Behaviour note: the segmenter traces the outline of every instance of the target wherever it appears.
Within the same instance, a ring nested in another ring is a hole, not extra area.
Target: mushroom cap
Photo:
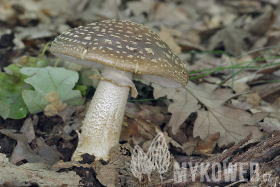
[[[51,52],[55,55],[69,61],[98,69],[102,69],[106,66],[119,70],[129,72],[133,72],[137,74],[143,74],[136,78],[141,78],[166,86],[176,87],[185,86],[188,81],[188,72],[184,63],[179,58],[169,47],[165,42],[163,42],[157,34],[148,28],[140,24],[134,22],[122,20],[105,20],[98,22],[92,23],[85,26],[81,26],[67,31],[56,37],[51,46]]]

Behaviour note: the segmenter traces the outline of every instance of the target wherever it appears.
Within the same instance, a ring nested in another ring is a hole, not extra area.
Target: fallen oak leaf
[[[188,139],[192,137],[192,133],[187,135],[187,129],[191,128],[192,127],[188,127],[187,123],[183,122],[185,123],[182,123],[180,127],[179,128],[179,129],[176,134],[173,134],[172,131],[172,127],[168,126],[168,125],[163,128],[163,131],[167,132],[167,133],[172,139],[181,144],[183,144],[184,143],[192,140]],[[170,120],[171,119],[167,120],[170,121]]]
[[[216,142],[220,137],[220,133],[218,132],[216,133],[215,133],[208,137],[204,142],[200,140],[197,141],[197,145],[196,149],[201,152],[205,154],[210,153],[213,149],[216,143]]]
[[[172,113],[172,116],[169,123],[170,127],[172,123],[172,133],[175,135],[178,130],[180,126],[188,117],[192,112],[196,112],[200,107],[197,100],[196,99],[193,95],[189,94],[187,94],[187,90],[184,88],[176,88],[178,89],[170,88],[165,88],[153,83],[151,87],[154,87],[154,95],[155,99],[162,97],[166,95],[168,99],[173,99],[174,103],[170,104],[168,108],[168,112]]]
[[[152,140],[156,135],[155,128],[154,124],[143,119],[139,116],[131,119],[125,116],[123,122],[124,120],[125,125],[122,126],[122,129],[120,137],[120,141],[128,141],[128,139],[132,136],[141,137],[146,140]]]
[[[175,103],[170,104],[167,111],[173,114],[169,123],[172,128],[172,134],[176,134],[180,126],[188,117],[191,113],[196,111],[201,108],[200,102],[207,106],[211,106],[213,107],[221,105],[228,100],[236,96],[237,95],[231,94],[231,89],[223,89],[215,90],[217,86],[209,84],[202,84],[197,86],[193,83],[189,81],[188,85],[184,88],[166,88],[153,83],[152,85],[154,88],[154,96],[157,100],[157,98],[167,96],[168,99],[172,99]]]
[[[220,132],[220,137],[217,142],[219,146],[227,145],[233,142],[237,142],[246,137],[248,133],[253,132],[253,137],[248,143],[256,142],[264,138],[268,134],[260,132],[257,126],[253,126],[261,120],[269,115],[269,113],[262,112],[254,114],[253,115],[243,110],[229,107],[227,107],[231,105],[223,106],[226,101],[237,96],[237,95],[231,93],[231,89],[221,89],[215,90],[216,86],[214,85],[204,84],[197,86],[193,84],[189,84],[186,88],[191,93],[207,108],[207,112],[204,108],[198,111],[198,117],[195,123],[193,133],[194,137],[199,136],[203,140],[210,136],[216,132]]]
[[[221,106],[217,108],[208,108],[208,112],[204,109],[198,111],[198,117],[195,123],[194,128],[194,137],[199,136],[203,140],[212,134],[216,132],[220,132],[221,137],[219,138],[218,143],[219,146],[227,145],[230,143],[239,141],[245,137],[251,132],[253,132],[253,138],[248,143],[256,142],[266,137],[267,134],[263,133],[264,132],[259,131],[258,127],[251,125],[254,125],[270,114],[268,113],[261,113],[251,114],[245,111],[239,109]]]
[[[199,140],[189,141],[182,144],[182,151],[186,153],[189,156],[193,154],[202,154],[200,153],[211,156],[211,154],[210,154],[214,148],[218,139],[219,139],[220,135],[220,133],[218,132],[213,134],[204,141]]]
[[[232,25],[220,30],[213,35],[210,40],[209,48],[210,50],[214,50],[220,43],[223,43],[224,48],[225,46],[225,51],[230,54],[235,55],[239,55],[242,51],[243,46],[246,46],[245,43],[244,39],[249,37],[251,36],[249,32],[246,31],[239,28],[236,28]]]
[[[153,122],[154,123],[157,125],[161,125],[163,123],[164,119],[164,114],[167,114],[167,107],[158,106],[154,106],[146,105],[135,103],[129,103],[129,101],[126,105],[125,114],[125,116],[130,117],[128,118],[142,117],[142,119]]]
[[[148,121],[150,121],[157,125],[161,125],[163,123],[164,119],[164,114],[167,114],[167,107],[156,106],[144,105],[138,104],[141,110],[138,114],[144,119]]]
[[[252,21],[250,23],[247,29],[252,34],[260,36],[264,34],[270,29],[272,24],[276,21],[277,15],[273,12],[275,11],[271,10],[265,12]]]
[[[231,89],[217,89],[216,91],[217,86],[208,84],[202,84],[197,86],[190,82],[185,88],[186,90],[181,92],[184,88],[179,88],[182,95],[177,93],[178,88],[170,88],[169,89],[158,86],[154,86],[154,94],[155,98],[166,95],[168,99],[172,99],[175,101],[168,107],[168,111],[172,113],[172,116],[169,124],[172,125],[172,130],[173,134],[176,134],[182,122],[187,119],[191,112],[194,112],[201,107],[198,103],[199,101],[206,109],[203,108],[197,111],[198,113],[198,117],[195,123],[193,135],[195,137],[200,136],[201,139],[204,140],[211,135],[217,132],[220,132],[220,138],[218,141],[219,146],[227,145],[239,141],[247,136],[249,132],[253,131],[253,138],[249,143],[258,141],[266,136],[267,134],[260,132],[256,126],[252,126],[270,114],[268,113],[257,113],[253,115],[243,110],[222,105],[231,98],[238,96],[231,93]]]
[[[41,137],[36,139],[36,140],[39,153],[38,155],[34,150],[33,151],[29,145],[28,141],[25,134],[20,134],[16,133],[12,130],[8,130],[4,129],[0,131],[0,132],[13,139],[17,141],[17,144],[13,151],[10,161],[13,165],[20,161],[25,159],[30,163],[42,162],[48,164],[48,165],[52,165],[61,159],[59,157],[63,157],[60,152],[59,152],[55,150],[51,147],[47,145]]]
[[[237,94],[233,94],[231,93],[231,89],[216,89],[217,87],[216,85],[208,84],[205,83],[198,85],[193,84],[195,83],[189,82],[187,86],[185,86],[186,90],[195,97],[195,98],[206,106],[210,107],[215,107],[219,106],[223,104],[230,99],[231,99],[237,96]]]

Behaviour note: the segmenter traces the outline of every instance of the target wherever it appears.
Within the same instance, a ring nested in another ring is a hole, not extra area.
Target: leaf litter
[[[186,89],[182,88],[178,89],[164,88],[153,83],[155,99],[167,95],[167,99],[173,99],[174,103],[170,104],[168,109],[172,114],[172,116],[169,125],[172,126],[172,130],[173,134],[176,134],[180,126],[188,117],[191,113],[197,111],[198,117],[194,125],[194,137],[199,136],[204,140],[208,137],[216,132],[220,132],[220,137],[218,141],[219,146],[227,145],[231,143],[235,143],[247,136],[249,132],[254,131],[253,138],[250,143],[258,141],[264,138],[265,134],[261,133],[256,126],[252,126],[270,114],[268,113],[259,113],[252,115],[246,111],[221,105],[236,95],[232,94],[230,89],[220,89],[214,90],[215,86],[208,84],[203,84],[199,86],[189,83],[186,87]],[[199,102],[207,108],[201,108],[201,105],[198,104]],[[244,129],[241,133],[240,128]]]
[[[19,166],[14,165],[10,163],[8,158],[2,153],[0,153],[0,172],[1,176],[0,181],[1,184],[9,184],[15,186],[30,185],[33,183],[37,183],[41,186],[57,186],[66,185],[74,187],[79,185],[79,181],[82,179],[73,171],[69,172],[60,172],[59,176],[56,172],[60,169],[53,169],[50,165],[43,163],[29,163]]]

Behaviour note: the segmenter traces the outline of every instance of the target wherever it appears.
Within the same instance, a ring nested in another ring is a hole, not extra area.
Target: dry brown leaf
[[[245,83],[241,82],[234,82],[232,89],[238,94],[239,93],[241,93],[249,91],[250,87]],[[231,83],[232,85],[231,81],[227,81],[224,85],[224,86],[228,86],[231,87]]]
[[[157,125],[161,125],[165,119],[164,116],[165,118],[164,114],[167,114],[167,107],[155,106],[148,105],[144,105],[132,103],[127,103],[126,106],[125,112],[125,116],[129,117],[130,118],[141,117],[145,120],[150,121]]]
[[[138,114],[140,116],[144,119],[152,122],[156,125],[161,125],[165,119],[165,118],[164,114],[168,114],[167,107],[156,106],[144,105],[139,105],[141,104],[137,105],[142,109]]]
[[[271,74],[280,69],[280,65],[273,65],[275,66],[270,66],[259,69],[256,73],[261,74]]]
[[[154,14],[154,18],[153,18],[155,22],[159,22],[160,24],[165,26],[169,28],[173,28],[178,25],[184,23],[186,23],[189,19],[187,13],[179,6],[174,6],[174,3],[165,3],[161,2],[163,3],[158,3],[156,7],[155,8]]]
[[[140,117],[136,117],[132,119],[129,118],[125,116],[124,119],[124,123],[126,124],[122,126],[122,129],[120,137],[120,141],[128,141],[128,139],[132,136],[145,138],[143,139],[147,140],[152,140],[156,134],[154,124],[145,120]]]
[[[244,138],[251,132],[253,132],[253,137],[248,143],[256,142],[266,137],[266,134],[259,131],[258,127],[252,126],[270,114],[268,113],[261,113],[251,114],[245,111],[224,106],[220,106],[216,108],[208,108],[208,110],[202,109],[198,111],[198,116],[194,128],[194,137],[199,136],[203,140],[204,140],[213,133],[220,132],[221,137],[219,138],[218,143],[219,146],[227,145],[233,142],[237,142]]]
[[[76,112],[76,111],[78,107],[79,106],[70,105],[68,106],[67,106],[65,110],[59,112],[57,115],[61,117],[64,123],[68,123],[70,120],[73,113]]]
[[[196,149],[199,151],[203,153],[211,153],[211,152],[213,149],[216,143],[216,142],[219,138],[220,137],[220,133],[218,132],[216,133],[215,133],[208,137],[205,141],[205,142],[198,140]]]
[[[278,97],[272,104],[271,106],[275,112],[275,109],[277,112],[277,109],[279,113],[280,112],[279,108],[280,110],[280,97]]]
[[[272,108],[271,109],[269,105],[268,107],[264,107],[260,109],[265,110],[272,110],[272,113],[267,117],[262,121],[264,122],[259,122],[257,125],[262,128],[265,132],[272,133],[274,131],[280,131],[280,120],[279,115],[280,113],[276,111]]]
[[[4,184],[6,182],[11,182],[15,185],[12,186],[29,186],[28,184],[36,183],[42,186],[65,186],[74,187],[79,186],[81,178],[74,171],[60,172],[56,172],[61,168],[52,168],[51,166],[44,163],[27,163],[23,165],[19,166],[14,165],[10,163],[8,158],[4,154],[0,153],[0,184]]]
[[[127,102],[125,110],[125,116],[130,117],[128,118],[133,118],[139,116],[139,112],[141,111],[140,107],[136,104],[135,103]]]
[[[236,108],[244,110],[248,110],[252,108],[253,108],[253,106],[248,104],[247,102],[243,102],[236,100],[231,100],[231,102],[230,107],[232,108]],[[227,106],[227,104],[224,105]],[[267,112],[269,111],[264,111]]]
[[[267,135],[259,131],[258,127],[248,125],[254,125],[258,122],[270,114],[268,113],[262,112],[254,114],[253,115],[243,110],[229,107],[223,105],[226,101],[236,96],[237,95],[232,94],[230,89],[221,89],[215,90],[215,85],[204,84],[197,86],[190,84],[186,88],[207,108],[207,110],[203,109],[199,110],[197,119],[195,123],[193,135],[194,137],[199,136],[203,140],[204,140],[211,135],[217,132],[220,132],[220,137],[218,141],[219,146],[227,145],[234,142],[238,142],[246,137],[248,133],[253,132],[253,137],[249,143],[259,141]]]
[[[233,26],[229,26],[219,31],[213,36],[211,37],[210,42],[209,49],[212,50],[213,50],[222,42],[226,52],[232,55],[240,55],[242,51],[244,44],[244,39],[250,36],[250,32],[249,34],[247,31],[237,28],[236,28]]]
[[[115,186],[119,186],[120,179],[120,175],[119,174],[120,170],[130,170],[129,167],[130,166],[126,163],[130,163],[131,159],[128,155],[132,153],[132,149],[128,143],[121,145],[120,144],[113,147],[110,151],[110,161],[107,165],[103,165],[99,162],[95,162],[95,171],[97,175],[96,177],[99,181],[101,183],[106,186],[110,186],[111,187]]]
[[[274,103],[279,97],[280,89],[280,83],[269,83],[265,84],[253,87],[252,89],[255,90],[259,90],[259,94],[260,98],[266,102],[270,103]]]
[[[135,16],[140,16],[142,15],[143,17],[143,13],[148,13],[152,12],[155,4],[155,2],[150,1],[146,1],[145,3],[141,1],[128,1],[127,4],[127,9],[131,11],[131,13]]]
[[[193,153],[197,146],[197,140],[193,141],[185,142],[186,143],[182,144],[182,151],[184,152],[189,156]]]
[[[184,143],[188,141],[188,136],[186,134],[186,129],[185,129],[187,125],[186,123],[183,123],[180,127],[178,131],[175,135],[172,132],[172,127],[168,126],[165,126],[163,130],[169,133],[167,134],[173,139],[179,143],[183,144]]]
[[[206,106],[209,107],[216,107],[220,106],[230,99],[231,99],[234,97],[236,97],[237,96],[231,93],[231,89],[217,89],[216,91],[217,86],[216,85],[208,84],[201,84],[197,86],[191,82],[189,82],[187,86],[185,88],[198,100]]]
[[[154,88],[154,96],[156,99],[167,95],[168,100],[169,99],[173,99],[174,103],[170,104],[168,108],[168,112],[172,113],[172,116],[168,126],[172,126],[172,134],[176,134],[180,126],[188,117],[192,112],[196,112],[200,107],[200,105],[198,105],[198,102],[195,97],[191,94],[187,94],[187,90],[184,88],[178,88],[176,89],[172,88],[168,88],[162,87],[156,84],[151,84]]]
[[[194,50],[205,51],[207,51],[207,49],[200,45],[193,42],[191,42],[185,39],[179,38],[181,39],[176,39],[177,44],[180,46],[183,52],[186,52]]]
[[[172,115],[169,125],[173,127],[172,131],[175,135],[180,125],[187,119],[191,112],[197,111],[198,115],[194,128],[193,137],[201,136],[199,137],[204,140],[216,132],[220,132],[220,137],[218,141],[219,146],[227,145],[239,141],[247,136],[249,132],[253,132],[253,139],[249,142],[255,142],[260,140],[266,136],[266,134],[259,131],[255,124],[270,114],[268,113],[262,112],[254,114],[253,115],[243,110],[229,107],[231,105],[223,106],[224,103],[237,95],[232,94],[230,89],[221,89],[215,90],[216,86],[208,84],[202,84],[197,86],[190,82],[185,88],[173,89],[175,88],[164,88],[160,86],[152,84],[154,88],[154,97],[157,98],[167,95],[167,99],[173,99],[175,102],[169,105],[168,110]],[[198,102],[202,103],[205,108],[198,110],[201,107]]]
[[[135,118],[131,118],[131,119],[125,116],[124,116],[122,128],[120,136],[120,141],[128,141],[130,137],[134,136],[135,137],[141,137],[140,132],[139,134],[138,126],[139,126],[134,119]]]
[[[21,129],[20,132],[24,133],[28,141],[28,143],[32,143],[31,142],[35,137],[34,125],[36,125],[31,118],[30,116],[29,118],[28,118],[25,120]]]
[[[175,135],[180,126],[188,117],[192,112],[196,112],[201,106],[198,103],[199,101],[208,106],[215,107],[222,105],[226,101],[230,99],[236,95],[231,94],[231,90],[227,89],[213,90],[217,87],[214,85],[206,84],[202,84],[199,86],[194,85],[191,81],[185,88],[168,88],[162,87],[156,84],[151,84],[154,88],[154,96],[156,99],[163,96],[167,95],[167,99],[173,99],[174,103],[170,104],[167,110],[173,114],[169,123],[169,126],[172,126],[172,131]],[[187,91],[189,91],[189,95]]]
[[[181,48],[174,39],[173,36],[173,35],[177,36],[181,36],[181,32],[173,29],[162,28],[160,32],[158,34],[165,43],[167,43],[170,48],[177,54],[179,54],[181,52]]]
[[[269,123],[259,122],[258,125],[260,127],[266,132],[271,133],[274,131],[280,131],[280,127],[279,122],[278,120],[277,124],[273,124]]]
[[[258,106],[261,98],[260,97],[258,93],[260,91],[255,91],[255,92],[251,94],[246,98],[246,102],[251,105],[256,106]]]
[[[10,159],[10,162],[14,164],[20,161],[25,159],[30,163],[42,162],[47,164],[52,165],[58,161],[60,160],[61,155],[62,154],[47,145],[41,137],[40,138],[36,138],[38,155],[34,150],[32,150],[28,143],[26,136],[23,134],[19,134],[15,133],[11,130],[6,130],[4,129],[0,132],[17,141],[17,145],[14,149],[12,155]]]
[[[271,26],[275,21],[277,17],[277,15],[272,11],[268,11],[264,13],[251,22],[249,27],[248,30],[250,32],[255,35],[262,35],[266,33],[271,27]]]

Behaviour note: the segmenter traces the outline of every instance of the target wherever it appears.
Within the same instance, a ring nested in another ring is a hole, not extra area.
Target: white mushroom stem
[[[79,134],[79,140],[78,145],[72,157],[72,161],[78,161],[82,160],[81,155],[87,153],[91,155],[94,155],[96,160],[104,159],[102,160],[107,161],[111,158],[109,152],[111,148],[119,143],[119,140],[121,131],[122,123],[130,87],[125,86],[121,87],[109,81],[101,80],[97,88],[86,115],[83,125],[81,134]],[[123,76],[127,79],[127,78],[132,79],[132,73],[122,72]],[[120,76],[118,73],[119,71],[114,73],[116,73]]]

